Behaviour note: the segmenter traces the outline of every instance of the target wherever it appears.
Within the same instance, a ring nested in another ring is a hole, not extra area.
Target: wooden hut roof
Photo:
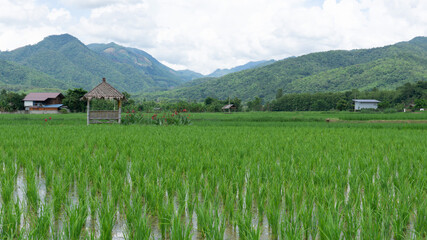
[[[228,104],[222,107],[223,110],[228,109],[230,109],[235,108],[234,104]]]
[[[115,100],[125,99],[124,95],[117,90],[109,84],[106,81],[103,77],[103,81],[89,92],[85,94],[82,98],[82,100],[93,99],[93,98],[98,99],[117,99]]]

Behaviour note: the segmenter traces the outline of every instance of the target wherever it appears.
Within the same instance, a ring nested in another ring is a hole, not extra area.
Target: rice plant
[[[146,208],[142,206],[141,202],[137,200],[139,200],[138,195],[131,200],[133,201],[126,201],[126,208],[125,213],[126,217],[127,235],[126,233],[127,239],[137,239],[146,240],[150,239],[151,233],[151,228],[148,219],[147,212]]]
[[[183,213],[182,212],[186,210],[182,209],[173,215],[171,226],[170,237],[171,239],[175,239],[190,240],[191,238],[191,230],[189,225],[184,225],[186,224],[182,223],[181,217]]]
[[[20,238],[20,236],[22,236],[20,224],[20,220],[22,213],[22,211],[19,205],[19,203],[14,203],[10,201],[7,205],[2,205],[1,213],[2,217],[1,218],[1,222],[0,235],[8,239],[13,239]]]
[[[50,205],[42,205],[41,210],[37,215],[37,217],[32,219],[34,222],[31,223],[32,227],[29,233],[29,238],[34,239],[48,239],[50,235],[51,217],[51,209]]]
[[[259,240],[261,235],[261,231],[259,226],[253,226],[252,221],[251,215],[242,213],[237,216],[237,224],[239,231],[239,235],[240,239],[245,240]]]
[[[99,220],[100,239],[105,240],[112,239],[112,230],[114,226],[115,223],[116,211],[115,205],[111,199],[104,199],[100,206],[98,214]]]
[[[218,213],[218,209],[212,207],[212,203],[207,203],[203,204],[199,204],[196,209],[198,225],[198,228],[206,239],[223,239],[225,230],[225,221],[222,215]]]
[[[26,173],[26,178],[27,182],[26,187],[26,194],[28,201],[29,206],[30,208],[33,212],[37,212],[39,201],[39,199],[37,185],[35,177],[35,171],[31,163],[27,166]]]
[[[87,207],[84,202],[80,202],[78,205],[70,206],[66,209],[67,220],[64,229],[64,235],[65,239],[70,239],[75,240],[80,239],[80,237],[88,215],[88,211]]]

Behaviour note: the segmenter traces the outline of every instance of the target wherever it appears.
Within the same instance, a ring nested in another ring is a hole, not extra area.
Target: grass
[[[372,122],[367,120],[427,120],[426,113],[369,114],[345,112],[311,113],[292,112],[288,113],[239,113],[235,114],[189,113],[193,123],[189,126],[118,125],[114,124],[86,126],[85,114],[52,115],[52,120],[45,122],[43,115],[0,115],[1,217],[1,236],[8,238],[48,238],[63,237],[69,239],[93,238],[112,239],[114,226],[118,226],[117,216],[123,217],[127,227],[123,230],[127,238],[150,239],[157,237],[187,239],[197,235],[209,239],[224,239],[229,231],[238,233],[241,239],[258,239],[266,236],[280,238],[317,238],[326,239],[347,238],[382,239],[387,238],[404,239],[412,236],[422,239],[427,237],[427,160],[426,123]],[[24,196],[25,208],[16,201],[17,177],[23,178],[26,186]],[[40,196],[38,178],[45,178],[46,197]],[[267,219],[268,227],[262,226],[263,219]],[[326,118],[341,120],[327,123]],[[191,218],[195,212],[197,224]]]

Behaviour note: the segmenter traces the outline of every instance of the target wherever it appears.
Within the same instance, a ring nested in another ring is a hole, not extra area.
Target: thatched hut
[[[222,107],[222,110],[225,112],[227,112],[228,109],[228,113],[231,113],[231,110],[235,110],[234,111],[237,109],[235,105],[234,104],[230,104],[230,103]]]
[[[122,101],[126,100],[123,94],[107,83],[105,78],[103,78],[101,83],[94,88],[89,92],[84,95],[81,100],[87,100],[87,126],[91,123],[102,123],[104,119],[107,122],[114,122],[121,123],[121,111]],[[110,110],[102,110],[90,111],[90,99],[113,99],[118,101],[118,111]]]

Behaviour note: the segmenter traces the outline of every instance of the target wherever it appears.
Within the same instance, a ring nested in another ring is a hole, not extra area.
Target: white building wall
[[[24,106],[27,107],[33,106],[33,101],[24,101]]]
[[[29,113],[32,114],[57,114],[60,112],[57,110],[30,110]]]
[[[377,109],[378,107],[378,103],[364,102],[355,102],[355,108],[356,110],[367,109]]]

